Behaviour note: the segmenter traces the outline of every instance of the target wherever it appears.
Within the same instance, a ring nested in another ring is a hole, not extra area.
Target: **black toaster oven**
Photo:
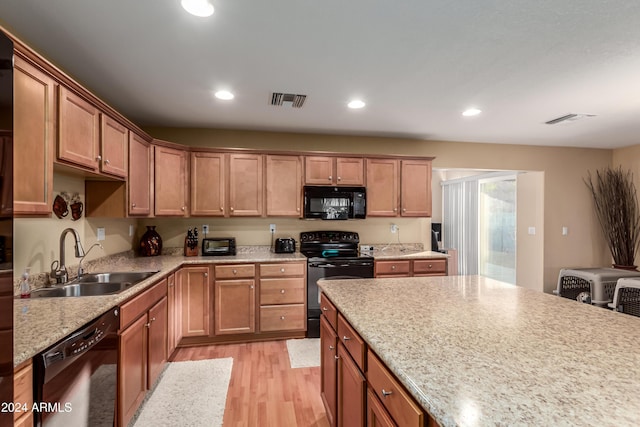
[[[236,255],[236,245],[235,238],[231,237],[232,238],[202,238],[202,256],[215,256]]]

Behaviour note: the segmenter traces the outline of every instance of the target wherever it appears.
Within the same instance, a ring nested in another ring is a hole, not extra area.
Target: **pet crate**
[[[554,292],[559,296],[584,302],[589,302],[595,305],[606,307],[613,299],[616,284],[618,279],[623,278],[640,277],[640,272],[611,268],[576,268],[574,269],[561,269],[559,274],[557,288]]]

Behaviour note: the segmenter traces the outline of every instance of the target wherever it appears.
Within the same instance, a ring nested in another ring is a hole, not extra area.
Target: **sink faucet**
[[[62,231],[60,238],[60,258],[59,263],[55,260],[52,264],[52,270],[50,274],[51,278],[56,280],[56,284],[65,283],[68,281],[68,275],[65,263],[65,239],[68,233],[72,233],[75,240],[75,255],[77,259],[85,256],[85,255],[78,232],[72,228],[67,228]]]
[[[85,258],[90,252],[93,248],[97,246],[101,248],[102,249],[104,249],[102,245],[98,242],[95,242],[89,249],[84,252],[84,256],[80,259],[78,270],[78,277],[82,277],[84,274],[84,269],[82,265],[83,262]]]

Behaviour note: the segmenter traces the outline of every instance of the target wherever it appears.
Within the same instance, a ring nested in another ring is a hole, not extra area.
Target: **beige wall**
[[[224,130],[147,128],[154,137],[186,145],[220,147],[255,148],[275,150],[326,151],[372,154],[398,154],[436,157],[433,164],[435,169],[454,168],[465,169],[537,171],[544,172],[544,212],[542,217],[544,246],[543,266],[544,288],[549,291],[555,284],[559,269],[565,267],[583,267],[608,265],[610,258],[592,211],[591,201],[583,180],[588,171],[611,164],[613,155],[611,150],[522,146],[516,145],[482,144],[348,136],[295,134]],[[400,243],[429,243],[430,219],[372,219],[336,223],[285,219],[147,219],[139,221],[131,219],[111,220],[93,219],[74,222],[69,219],[60,220],[54,217],[49,219],[17,219],[15,223],[15,245],[16,275],[29,264],[34,272],[49,271],[51,262],[59,257],[58,250],[59,235],[64,228],[71,226],[78,229],[86,247],[95,242],[96,227],[106,227],[105,252],[95,249],[88,258],[119,252],[136,246],[146,224],[156,224],[167,246],[181,246],[187,228],[208,223],[212,228],[210,235],[234,235],[240,244],[269,244],[271,238],[267,225],[274,222],[277,226],[276,236],[297,236],[300,231],[319,229],[347,229],[359,232],[364,243],[396,243],[398,236],[389,232],[390,223],[400,225]],[[54,191],[79,191],[84,199],[83,179],[57,173],[54,180]],[[129,238],[128,231],[130,223],[136,226],[135,235]],[[569,227],[569,236],[561,236],[562,226]],[[72,254],[71,239],[67,239],[67,253]],[[519,252],[527,259],[527,248]],[[77,262],[70,256],[69,265]],[[640,163],[635,168],[640,171]]]
[[[543,220],[544,258],[543,266],[544,288],[548,290],[555,286],[559,269],[567,267],[584,267],[610,265],[610,257],[594,216],[590,198],[583,180],[588,171],[612,164],[612,150],[453,142],[367,137],[327,135],[313,135],[286,133],[230,130],[163,128],[148,128],[148,132],[157,138],[193,146],[253,148],[277,150],[326,151],[378,154],[398,154],[436,157],[433,163],[434,168],[535,171],[544,172],[544,209]],[[563,225],[569,228],[569,234],[563,237],[561,232]]]
[[[105,240],[101,243],[105,249],[94,248],[85,259],[89,260],[131,249],[133,238],[128,236],[129,223],[135,225],[137,221],[133,219],[87,219],[83,217],[77,221],[73,221],[70,214],[61,220],[54,215],[49,218],[15,218],[14,223],[14,276],[19,277],[26,267],[30,267],[32,273],[49,272],[53,261],[59,259],[59,249],[60,235],[64,229],[70,227],[77,230],[82,240],[83,247],[87,249],[97,241],[97,227],[105,227]],[[54,177],[54,194],[58,194],[63,191],[70,193],[78,192],[84,203],[84,179],[78,176],[56,173]],[[79,261],[74,254],[74,240],[69,234],[65,241],[66,265],[77,265]]]
[[[544,191],[544,172],[528,172],[517,175],[517,186],[516,239],[517,243],[516,260],[516,284],[531,289],[550,293],[553,289],[552,282],[544,283]],[[535,234],[529,234],[529,227],[535,228]]]

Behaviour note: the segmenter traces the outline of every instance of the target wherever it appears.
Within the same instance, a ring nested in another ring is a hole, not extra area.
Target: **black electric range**
[[[307,257],[307,337],[320,337],[320,292],[316,282],[320,279],[341,279],[374,278],[374,261],[372,256],[358,256],[359,237],[358,233],[341,231],[315,231],[300,233],[300,252]]]

